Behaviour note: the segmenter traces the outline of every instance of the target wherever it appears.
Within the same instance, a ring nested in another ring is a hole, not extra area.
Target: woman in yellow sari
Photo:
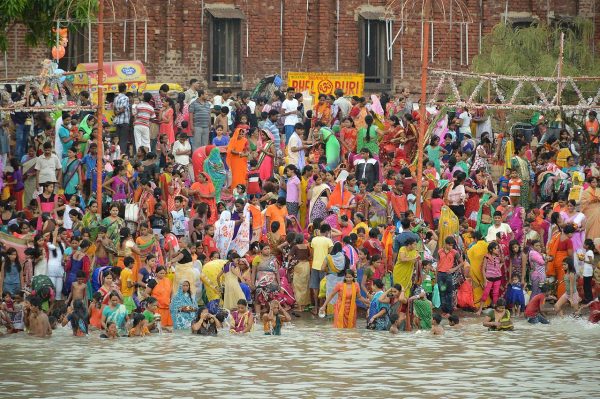
[[[367,306],[371,305],[369,301],[361,295],[359,285],[355,280],[354,271],[347,269],[344,277],[344,281],[337,283],[334,289],[327,297],[324,304],[320,309],[319,313],[324,314],[327,306],[336,295],[338,297],[334,307],[334,328],[345,328],[347,329],[356,327],[357,313],[357,299]]]
[[[232,137],[227,148],[226,162],[232,174],[231,187],[236,187],[239,183],[246,187],[248,183],[247,181],[248,167],[247,162],[249,153],[248,152],[248,141],[246,137],[246,130],[241,128],[237,128]]]
[[[590,177],[588,181],[590,185],[582,194],[581,199],[581,210],[584,214],[587,220],[586,227],[586,238],[595,239],[600,237],[600,189],[598,186],[599,177]]]
[[[406,239],[406,245],[399,250],[397,260],[393,269],[393,284],[400,284],[405,292],[410,293],[412,288],[413,281],[412,280],[415,265],[419,255],[417,249],[417,244],[415,239],[411,237]]]
[[[459,219],[452,211],[448,206],[444,205],[442,208],[438,225],[439,226],[438,247],[441,248],[443,247],[445,240],[448,236],[453,236],[459,232]]]
[[[215,300],[219,300],[221,297],[221,289],[218,283],[218,276],[222,273],[224,266],[228,261],[227,260],[217,259],[218,260],[213,260],[207,263],[203,266],[202,271],[201,278],[208,302]]]
[[[382,190],[382,183],[376,181],[373,192],[368,193],[366,197],[367,212],[367,216],[370,227],[377,227],[381,225],[386,225],[388,221],[388,197]]]
[[[313,174],[313,170],[312,166],[308,165],[302,170],[301,185],[301,190],[300,194],[301,196],[301,200],[299,209],[300,217],[300,224],[303,230],[307,227],[308,200],[307,195],[309,188],[309,183],[311,179]]]
[[[485,283],[482,266],[484,257],[488,252],[488,244],[482,236],[480,232],[476,231],[471,234],[477,241],[472,247],[468,249],[467,254],[470,265],[470,271],[469,275],[472,281],[473,293],[473,298],[475,307],[479,307]]]

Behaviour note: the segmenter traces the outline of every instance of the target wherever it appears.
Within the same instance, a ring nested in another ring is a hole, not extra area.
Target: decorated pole
[[[98,212],[101,218],[102,214],[102,182],[103,160],[103,149],[104,149],[102,136],[103,134],[103,127],[102,123],[103,119],[104,104],[103,87],[104,76],[103,65],[104,52],[103,45],[104,34],[103,23],[103,0],[98,0],[98,76],[97,80],[98,88],[98,100],[97,121],[98,125],[97,132],[97,188],[96,200],[98,205]]]
[[[427,114],[426,110],[427,98],[427,78],[428,68],[429,34],[430,24],[424,23],[422,56],[421,77],[420,119],[418,139],[417,173],[416,216],[422,219],[422,197],[423,175],[424,143],[427,127]],[[431,7],[430,0],[424,0],[422,19],[427,22],[431,14]]]

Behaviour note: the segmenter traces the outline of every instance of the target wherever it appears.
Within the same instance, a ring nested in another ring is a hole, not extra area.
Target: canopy
[[[118,85],[121,83],[127,83],[127,91],[136,92],[141,92],[145,87],[147,78],[145,68],[141,61],[116,61],[114,62],[106,62],[103,64],[104,76],[104,81],[103,88],[105,93],[113,93],[118,92]],[[74,88],[76,93],[86,90],[89,91],[92,102],[97,104],[97,79],[98,63],[86,63],[77,65],[74,81]]]

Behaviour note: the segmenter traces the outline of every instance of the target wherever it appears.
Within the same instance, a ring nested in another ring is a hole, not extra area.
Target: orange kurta
[[[160,280],[157,280],[157,284],[152,291],[152,296],[157,299],[158,303],[158,312],[161,317],[161,325],[165,327],[173,326],[173,323],[169,307],[171,301],[172,281],[166,277]]]

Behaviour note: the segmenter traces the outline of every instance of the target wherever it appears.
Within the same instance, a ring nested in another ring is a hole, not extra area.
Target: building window
[[[228,18],[212,18],[211,39],[210,75],[209,80],[210,84],[224,86],[237,86],[241,85],[241,20]]]
[[[369,19],[361,19],[361,37],[360,44],[361,70],[365,75],[365,88],[373,90],[374,89],[389,90],[392,86],[392,67],[391,60],[387,59],[386,26],[385,21]]]

